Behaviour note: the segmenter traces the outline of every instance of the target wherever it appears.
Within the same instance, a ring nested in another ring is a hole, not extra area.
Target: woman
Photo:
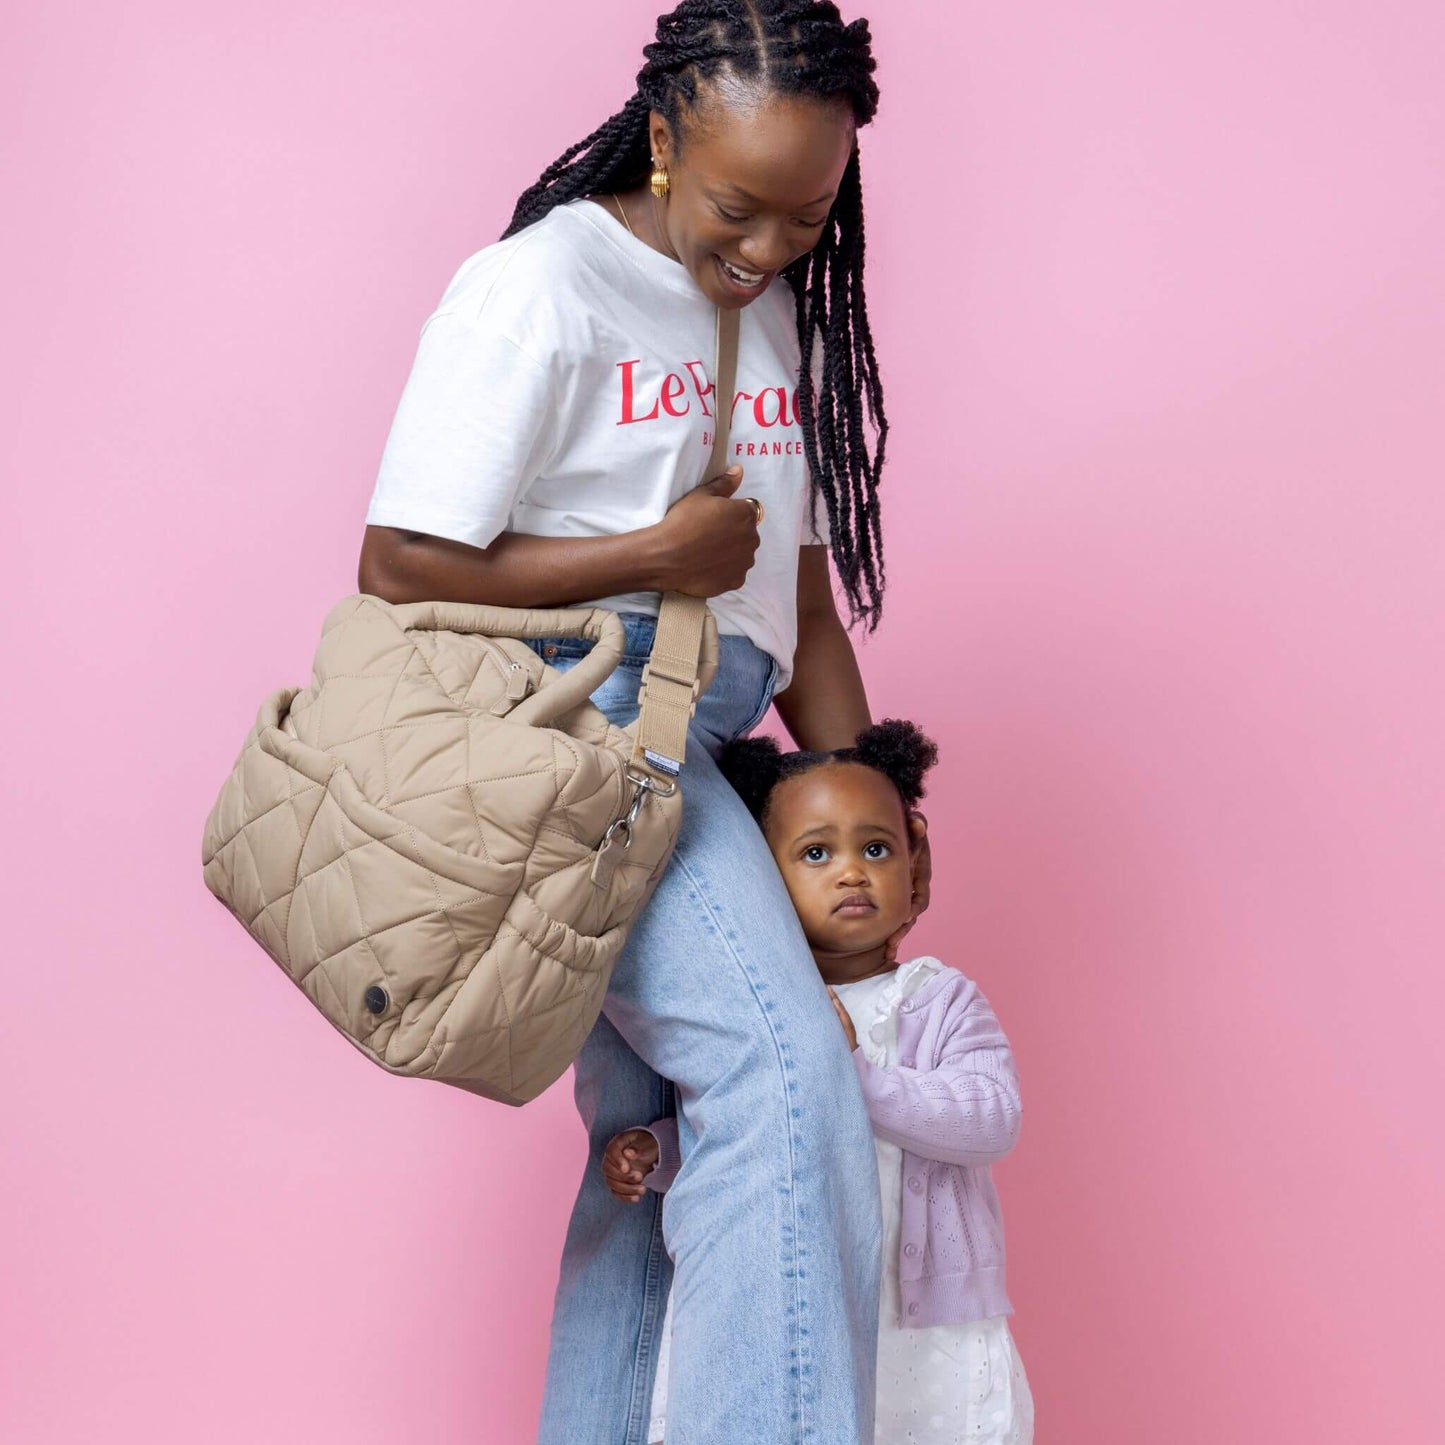
[[[856,134],[877,106],[868,28],[820,0],[686,0],[660,21],[631,101],[596,131],[564,153],[519,200],[506,236],[465,262],[425,327],[369,508],[358,585],[393,602],[438,598],[523,607],[600,603],[624,615],[629,655],[595,700],[618,723],[631,720],[662,590],[708,597],[722,632],[720,673],[697,707],[683,780],[686,816],[674,858],[618,964],[603,1013],[576,1064],[576,1099],[593,1144],[563,1252],[540,1437],[545,1445],[644,1440],[662,1309],[672,1288],[675,1320],[668,1420],[674,1441],[871,1441],[880,1226],[871,1137],[855,1073],[785,890],[757,827],[714,766],[721,743],[754,727],[772,700],[800,747],[841,747],[870,722],[863,684],[829,584],[829,547],[854,621],[877,624],[883,585],[876,490],[887,428],[862,289],[864,238]],[[683,1164],[666,1206],[624,1210],[607,1192],[596,1164],[613,1133],[677,1107]],[[731,454],[744,470],[699,486],[711,441],[715,308],[743,309]],[[557,666],[571,665],[587,646],[558,639],[537,646]]]

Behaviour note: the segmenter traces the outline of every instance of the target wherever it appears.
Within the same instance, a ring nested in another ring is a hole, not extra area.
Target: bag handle
[[[699,695],[708,687],[717,668],[717,627],[705,599],[674,591],[663,594],[651,655],[643,671],[632,766],[644,776],[677,778],[685,756],[687,730]],[[705,481],[713,480],[727,468],[737,363],[740,310],[718,308],[714,396],[715,426],[713,445],[705,473]]]
[[[594,646],[571,668],[556,678],[553,684],[530,695],[508,714],[510,720],[524,725],[543,726],[586,701],[615,670],[625,650],[625,632],[617,613],[603,608],[534,610],[436,600],[388,606],[391,619],[404,634],[411,629],[450,631],[502,638],[529,638],[572,637],[592,639]]]

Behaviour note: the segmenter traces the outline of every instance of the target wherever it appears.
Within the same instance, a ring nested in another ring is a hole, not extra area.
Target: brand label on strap
[[[674,778],[680,775],[682,764],[678,761],[649,749],[644,749],[644,757],[649,765]]]

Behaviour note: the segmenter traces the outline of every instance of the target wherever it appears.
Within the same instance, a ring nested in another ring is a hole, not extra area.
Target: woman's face
[[[721,81],[699,97],[699,107],[686,120],[681,151],[661,114],[652,112],[650,138],[653,156],[668,170],[670,190],[658,209],[665,233],[676,255],[708,298],[720,307],[742,308],[761,295],[780,270],[812,249],[820,239],[853,149],[856,130],[847,104],[795,97],[760,96],[754,87]]]

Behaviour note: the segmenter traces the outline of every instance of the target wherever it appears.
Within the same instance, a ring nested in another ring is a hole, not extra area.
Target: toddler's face
[[[769,802],[765,833],[811,947],[822,953],[849,955],[878,947],[910,917],[912,893],[910,836],[902,800],[891,782],[873,768],[847,762],[825,764],[776,785]]]

